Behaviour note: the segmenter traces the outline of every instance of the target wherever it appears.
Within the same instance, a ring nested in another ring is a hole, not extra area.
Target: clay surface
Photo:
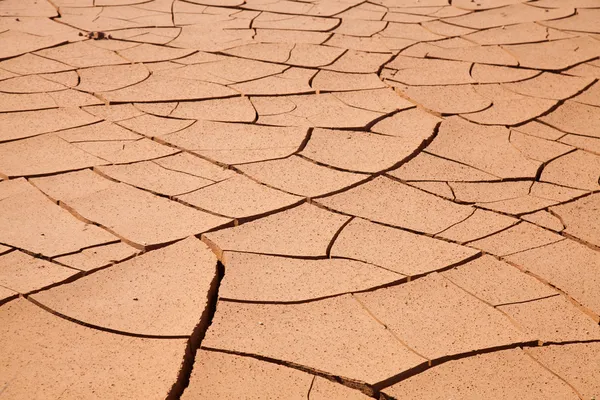
[[[216,259],[205,244],[193,236],[168,247],[144,254],[113,267],[95,273],[78,280],[72,284],[54,288],[32,296],[35,301],[56,312],[87,324],[140,335],[165,336],[188,336],[200,321],[203,313],[208,304],[216,274]]]
[[[447,399],[449,395],[461,398],[511,397],[515,396],[530,399],[558,396],[565,399],[578,399],[577,393],[563,381],[541,366],[519,349],[515,349],[480,355],[450,362],[432,368],[419,375],[385,389],[384,393],[395,398],[418,398]]]
[[[0,0],[0,399],[250,399],[578,399],[599,399],[600,231],[600,0],[13,0]]]
[[[147,398],[165,398],[177,376],[185,350],[186,339],[156,339],[136,338],[113,334],[82,326],[49,313],[25,299],[17,299],[4,304],[0,313],[3,328],[0,332],[0,344],[4,350],[1,377],[5,395],[14,398],[31,398],[37,396],[40,391],[53,397],[62,395],[68,398],[103,398],[107,396],[129,398],[130,375],[135,373],[136,381],[140,383],[139,394]],[[39,385],[30,385],[33,378]],[[110,367],[115,363],[119,365],[118,369]],[[141,364],[147,366],[141,370],[137,369]]]

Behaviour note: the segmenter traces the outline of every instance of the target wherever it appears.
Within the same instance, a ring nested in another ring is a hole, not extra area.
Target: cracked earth
[[[597,399],[600,389],[600,0],[0,0],[0,399],[507,399]]]

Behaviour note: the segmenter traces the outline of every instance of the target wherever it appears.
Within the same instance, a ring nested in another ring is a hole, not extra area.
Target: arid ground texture
[[[497,400],[600,400],[600,0],[0,0],[0,400],[253,400],[272,399],[295,400]]]

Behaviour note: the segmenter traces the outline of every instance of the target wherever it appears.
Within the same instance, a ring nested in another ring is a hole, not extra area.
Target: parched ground
[[[0,400],[222,399],[455,399],[600,399],[600,0],[0,0]]]

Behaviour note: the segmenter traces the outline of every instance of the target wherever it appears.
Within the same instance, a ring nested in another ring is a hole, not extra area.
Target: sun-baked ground
[[[600,0],[0,0],[0,399],[184,399],[510,399],[600,399]]]

